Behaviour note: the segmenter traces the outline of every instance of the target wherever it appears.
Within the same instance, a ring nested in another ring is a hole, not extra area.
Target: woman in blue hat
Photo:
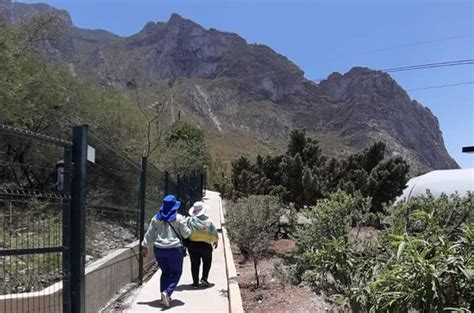
[[[165,307],[170,307],[171,296],[177,285],[181,276],[183,261],[182,238],[188,238],[192,232],[187,226],[185,217],[177,213],[177,211],[181,204],[174,195],[167,195],[164,199],[159,211],[151,220],[149,226],[142,243],[142,254],[145,258],[148,253],[148,246],[153,244],[155,258],[162,272],[160,282],[161,300]]]

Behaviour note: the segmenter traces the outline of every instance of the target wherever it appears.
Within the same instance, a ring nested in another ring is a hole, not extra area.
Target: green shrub
[[[359,193],[352,195],[342,191],[339,191],[332,194],[326,199],[322,199],[317,202],[316,206],[306,213],[306,217],[311,220],[311,224],[303,225],[298,228],[294,238],[296,242],[296,251],[301,252],[309,249],[314,250],[321,248],[328,240],[343,238],[348,242],[350,229],[354,226],[361,226],[369,217],[370,199],[362,197]]]
[[[462,234],[457,236],[456,241],[450,241],[446,236],[432,237],[427,240],[421,236],[391,236],[388,242],[389,248],[375,264],[376,268],[370,281],[354,288],[354,296],[357,302],[365,309],[373,312],[386,311],[396,312],[403,308],[415,309],[424,312],[442,312],[445,308],[468,309],[474,290],[472,284],[473,274],[473,255],[472,248],[474,229],[471,225],[464,228]]]
[[[299,227],[295,236],[296,248],[290,261],[297,267],[296,273],[300,279],[308,282],[316,291],[329,293],[340,306],[350,307],[354,312],[405,312],[413,310],[421,312],[468,311],[473,309],[470,300],[474,297],[473,275],[474,256],[473,252],[474,226],[472,219],[473,193],[463,197],[457,195],[435,198],[430,195],[418,198],[407,204],[403,203],[389,209],[390,215],[385,219],[388,226],[379,238],[374,238],[363,246],[350,232],[350,228],[358,225],[366,219],[367,198],[350,196],[339,191],[325,200],[320,200],[308,216],[314,221],[312,225]]]
[[[278,223],[283,211],[278,198],[270,196],[251,196],[247,198],[240,198],[237,202],[231,203],[226,213],[226,223],[230,238],[235,245],[243,252],[249,255],[252,259],[254,264],[257,287],[259,286],[258,268],[258,260],[268,251],[271,240],[274,239],[278,229]]]
[[[299,226],[294,236],[295,246],[291,260],[296,266],[296,272],[300,280],[305,280],[318,291],[324,291],[334,294],[348,295],[353,285],[353,275],[356,270],[357,251],[352,249],[353,241],[350,237],[350,232],[353,226],[361,227],[369,215],[370,199],[364,198],[359,194],[351,195],[339,190],[326,199],[319,200],[314,208],[306,214],[311,221],[310,224]]]

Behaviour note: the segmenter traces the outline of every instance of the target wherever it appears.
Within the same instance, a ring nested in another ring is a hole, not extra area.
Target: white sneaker
[[[161,293],[162,301],[162,302],[166,308],[169,308],[170,306],[171,299],[169,295],[165,291]]]

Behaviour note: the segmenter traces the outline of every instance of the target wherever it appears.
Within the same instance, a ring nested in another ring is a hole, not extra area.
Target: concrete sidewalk
[[[226,266],[223,239],[221,229],[221,217],[222,203],[219,194],[215,192],[206,191],[206,195],[203,201],[209,205],[208,215],[212,219],[219,231],[219,246],[213,253],[213,261],[209,277],[209,281],[215,284],[212,288],[193,289],[191,285],[192,281],[189,256],[184,258],[183,273],[178,286],[172,296],[171,307],[165,311],[176,312],[229,312],[228,289],[228,281],[226,271]],[[160,301],[159,283],[161,272],[159,269],[150,280],[138,291],[134,293],[136,296],[131,307],[125,312],[153,312],[165,310]]]

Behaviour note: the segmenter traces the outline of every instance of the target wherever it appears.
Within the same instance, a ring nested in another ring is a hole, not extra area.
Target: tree
[[[297,154],[302,154],[307,142],[305,132],[304,130],[297,129],[293,129],[290,133],[288,146],[287,149],[287,155],[294,156]]]
[[[203,132],[185,121],[179,120],[174,123],[169,130],[165,138],[165,144],[166,150],[163,154],[164,167],[170,172],[177,174],[188,175],[197,172],[203,173],[204,167],[208,165],[210,160],[207,143]]]
[[[385,144],[378,142],[358,153],[353,154],[341,161],[331,160],[324,169],[326,185],[324,189],[326,194],[341,189],[349,193],[353,193],[359,191],[363,196],[372,198],[372,206],[371,211],[375,213],[383,210],[383,204],[395,199],[395,197],[401,194],[408,180],[409,166],[403,158],[399,157],[384,160],[385,148]]]
[[[207,173],[206,174],[206,181],[209,189],[218,191],[222,197],[227,198],[230,196],[231,189],[230,174],[228,169],[225,163],[215,158],[211,158]]]
[[[383,203],[387,203],[389,201],[394,199],[401,194],[406,185],[409,169],[408,164],[400,157],[396,157],[380,163],[373,168],[367,181],[367,186],[365,196],[370,196],[372,199],[372,211],[375,212],[382,210]]]
[[[282,179],[282,184],[288,192],[287,197],[283,198],[287,202],[293,202],[297,208],[302,208],[304,204],[303,183],[302,179],[304,171],[304,165],[301,157],[299,153],[295,154],[297,155],[291,156],[289,155],[285,156],[280,164],[280,168]]]
[[[303,130],[294,129],[290,132],[290,137],[287,152],[281,155],[264,157],[257,155],[255,163],[246,158],[233,163],[232,174],[232,181],[235,198],[256,194],[269,194],[279,196],[287,203],[293,203],[298,210],[315,204],[317,200],[325,197],[338,190],[343,190],[351,194],[359,192],[365,197],[373,197],[372,212],[376,213],[383,210],[383,204],[393,200],[402,193],[408,178],[409,166],[401,157],[385,159],[385,143],[377,142],[360,152],[353,154],[342,160],[333,159],[329,160],[323,155],[318,143],[315,139],[306,136]]]
[[[121,158],[114,155],[100,142],[113,143],[114,148],[126,154],[132,154],[143,149],[146,144],[143,139],[146,132],[137,108],[125,97],[116,92],[99,90],[96,86],[81,81],[73,77],[69,68],[61,64],[48,64],[35,49],[42,40],[49,39],[51,34],[50,26],[58,29],[60,21],[56,18],[47,16],[45,18],[34,20],[32,25],[24,25],[20,27],[8,26],[0,20],[0,123],[60,138],[70,138],[71,126],[83,123],[89,124],[91,134],[90,141],[97,148],[96,164],[106,164],[110,172],[122,174],[112,180],[108,174],[90,171],[89,180],[104,189],[113,184],[125,184],[131,189],[129,176],[130,168]],[[8,180],[20,186],[38,189],[53,189],[54,182],[50,171],[45,171],[40,168],[51,168],[51,161],[57,162],[58,156],[55,149],[41,147],[41,153],[34,153],[38,146],[27,140],[11,140],[7,138],[1,142],[0,149],[7,161],[32,165],[6,169]],[[126,196],[117,191],[115,196]]]
[[[175,143],[179,141],[197,142],[204,143],[205,141],[205,137],[203,131],[193,126],[188,122],[181,120],[177,120],[171,127],[166,139],[166,143],[169,145]]]
[[[242,251],[246,252],[253,260],[257,288],[259,287],[258,262],[269,248],[271,240],[273,240],[277,232],[279,220],[283,213],[281,203],[277,197],[269,196],[254,195],[247,198],[241,198],[234,203],[231,203],[226,213],[226,223],[230,238],[235,245]]]

